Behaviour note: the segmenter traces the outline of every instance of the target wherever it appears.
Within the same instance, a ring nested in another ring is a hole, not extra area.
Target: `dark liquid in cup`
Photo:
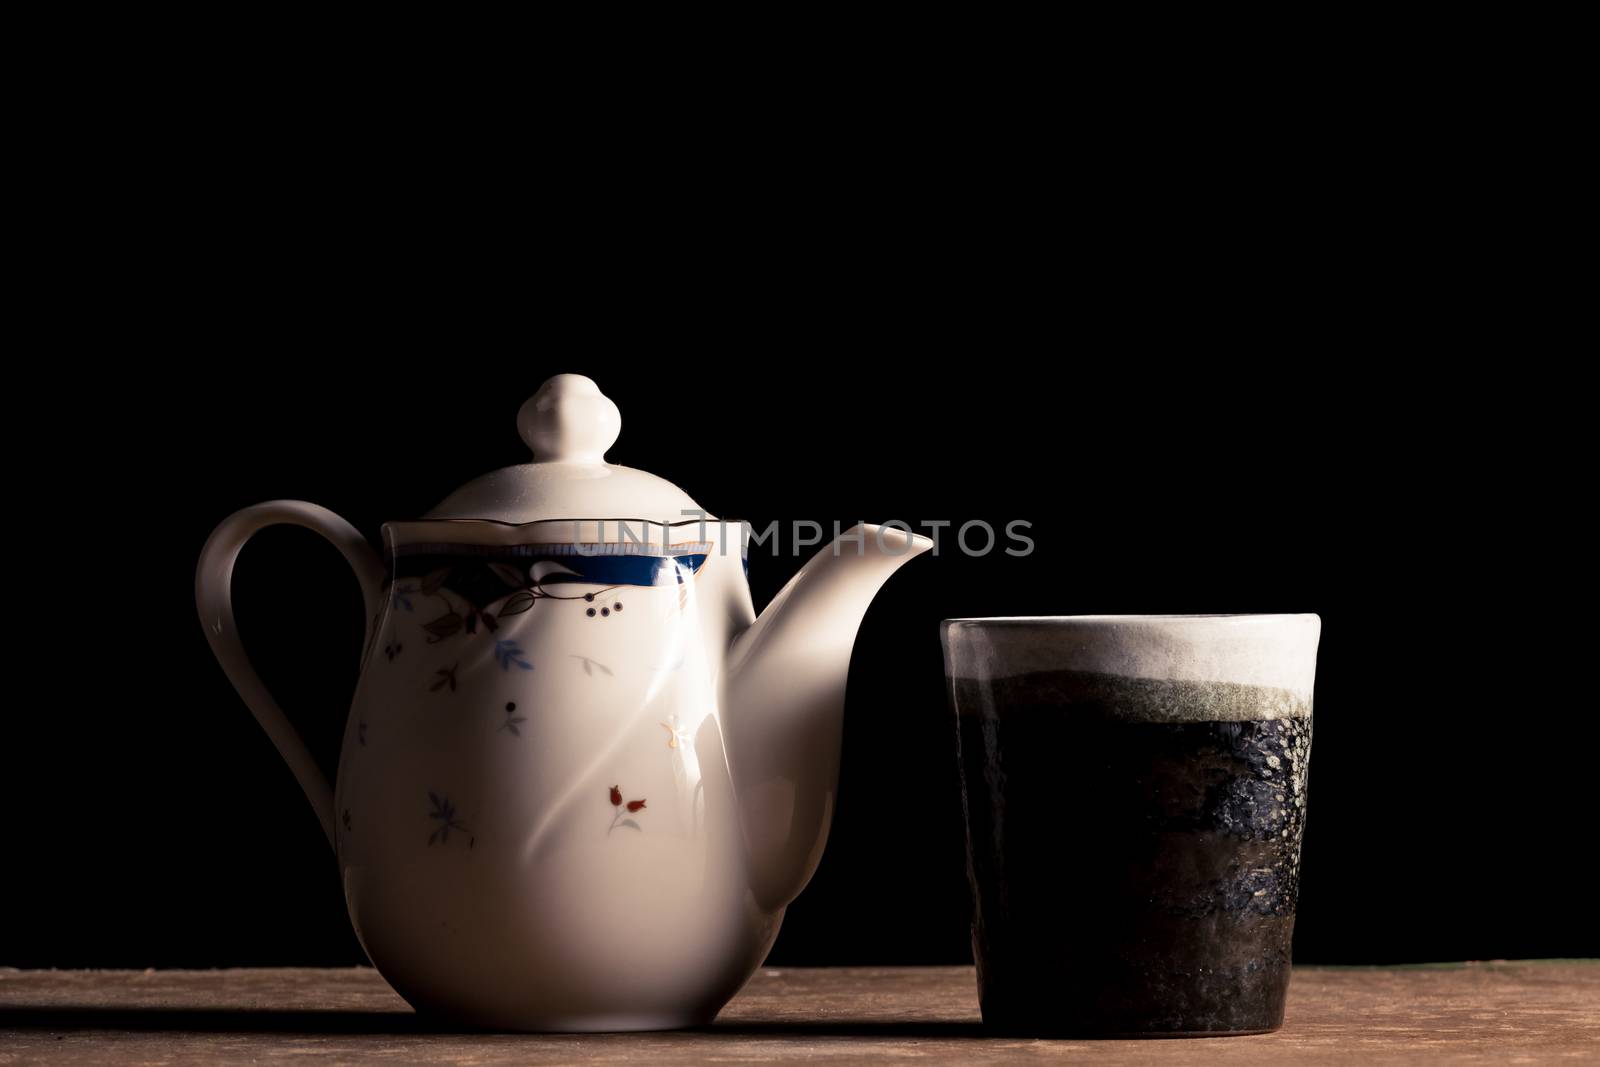
[[[954,679],[974,910],[973,938],[985,1024],[1015,1032],[1093,1035],[1267,1031],[1281,1027],[1289,975],[1311,732],[1309,708],[1287,691],[1231,684],[1153,681],[1079,672],[1054,672],[984,683]]]

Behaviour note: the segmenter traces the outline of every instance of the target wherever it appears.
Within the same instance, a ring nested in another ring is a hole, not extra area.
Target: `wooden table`
[[[0,1064],[447,1063],[461,1065],[584,1063],[690,1064],[814,1060],[845,1064],[917,1059],[922,1062],[976,1064],[1062,1059],[1108,1064],[1453,1063],[1531,1064],[1600,1063],[1600,961],[1541,961],[1404,968],[1297,969],[1293,982],[1286,1028],[1275,1035],[1223,1039],[1100,1042],[999,1039],[981,1030],[971,968],[763,969],[708,1030],[624,1035],[522,1035],[446,1032],[428,1028],[372,970],[0,971]]]

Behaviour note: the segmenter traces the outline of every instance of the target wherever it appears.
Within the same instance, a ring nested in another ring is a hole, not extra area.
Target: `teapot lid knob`
[[[520,436],[533,451],[536,462],[601,463],[620,433],[620,413],[615,403],[601,393],[595,382],[584,375],[561,374],[547,380],[534,395],[521,406],[517,419]]]

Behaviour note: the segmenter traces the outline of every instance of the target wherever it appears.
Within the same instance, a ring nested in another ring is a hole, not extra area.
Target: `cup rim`
[[[1217,613],[1213,614],[1104,614],[1025,616],[965,617],[942,620],[944,624],[973,624],[996,625],[1035,624],[1106,624],[1201,619],[1319,619],[1314,613]]]

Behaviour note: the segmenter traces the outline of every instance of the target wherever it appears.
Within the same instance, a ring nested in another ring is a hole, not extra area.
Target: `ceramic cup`
[[[948,620],[941,626],[946,668],[957,723],[973,909],[972,935],[984,1022],[994,1030],[1038,1035],[1155,1036],[1260,1033],[1282,1026],[1305,816],[1314,670],[1321,620],[1304,615],[1080,616]]]

